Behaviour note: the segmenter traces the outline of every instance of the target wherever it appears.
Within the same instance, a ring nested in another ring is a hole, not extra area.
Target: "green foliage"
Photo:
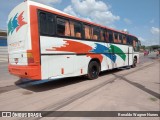
[[[151,46],[147,46],[146,49],[151,50],[155,50],[160,49],[160,45],[153,45]]]
[[[145,49],[146,47],[147,46],[143,45],[142,44],[141,49]]]

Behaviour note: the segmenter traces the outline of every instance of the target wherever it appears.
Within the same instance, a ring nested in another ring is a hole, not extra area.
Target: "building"
[[[1,30],[0,28],[0,46],[7,46],[7,31],[5,30]]]

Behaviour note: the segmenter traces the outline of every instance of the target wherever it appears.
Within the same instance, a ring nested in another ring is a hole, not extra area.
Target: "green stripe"
[[[110,52],[114,53],[118,55],[120,57],[125,61],[126,57],[126,54],[118,47],[114,45],[110,45]],[[117,53],[118,53],[119,54],[117,54]]]

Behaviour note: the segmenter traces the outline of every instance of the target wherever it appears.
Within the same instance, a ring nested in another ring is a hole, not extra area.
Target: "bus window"
[[[141,44],[139,40],[136,38],[134,38],[133,43],[133,45],[134,51],[138,52],[140,49]]]
[[[109,34],[109,42],[111,42],[112,44],[113,40],[113,33],[111,32],[107,33]]]
[[[84,26],[85,35],[85,39],[91,39],[91,27],[87,25]]]
[[[46,13],[40,13],[40,30],[41,34],[45,34],[47,29],[47,20]]]
[[[140,51],[141,43],[136,37],[137,43],[137,51],[139,52]]]
[[[122,34],[119,34],[119,43],[122,43]]]
[[[71,21],[70,24],[71,32],[71,36],[78,38],[81,38],[82,34],[81,31],[82,33],[82,27],[80,23]]]
[[[129,44],[129,36],[127,36],[127,44]]]
[[[105,39],[108,44],[109,41],[109,34],[106,30],[105,32]]]
[[[105,40],[104,32],[105,31],[101,29],[100,32],[100,40],[103,41]]]
[[[132,39],[134,39],[130,36],[127,36],[127,43],[128,45],[132,45]]]
[[[99,40],[99,36],[100,32],[98,27],[93,27],[93,34],[92,39],[95,40]]]
[[[60,19],[62,18],[57,18],[57,34],[61,36],[70,36],[70,32],[69,21],[68,20]]]
[[[106,39],[109,40],[105,37],[107,37],[106,31],[103,29],[101,29],[100,32],[100,39],[101,41],[105,41]]]
[[[71,36],[75,37],[75,33],[74,26],[74,22],[71,21],[70,24],[71,32]]]
[[[133,45],[134,49],[136,46],[136,42],[137,41],[133,40]]]
[[[114,43],[118,43],[118,34],[116,33],[114,33]]]
[[[40,34],[43,35],[54,35],[55,32],[54,27],[54,15],[48,13],[40,12],[39,16],[40,22]]]
[[[123,44],[126,44],[126,36],[124,34],[122,38],[123,38]]]

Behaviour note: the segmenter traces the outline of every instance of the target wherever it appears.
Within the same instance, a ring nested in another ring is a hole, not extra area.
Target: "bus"
[[[124,32],[112,29],[108,27],[84,20],[65,13],[54,8],[38,3],[31,1],[25,1],[13,9],[10,13],[8,17],[8,28],[7,32],[8,48],[9,57],[8,60],[8,68],[10,73],[19,77],[32,80],[43,80],[56,79],[68,77],[79,76],[88,76],[89,79],[94,79],[98,78],[100,72],[117,68],[129,66],[135,67],[139,60],[139,56],[138,51],[139,51],[140,41],[134,36]]]

